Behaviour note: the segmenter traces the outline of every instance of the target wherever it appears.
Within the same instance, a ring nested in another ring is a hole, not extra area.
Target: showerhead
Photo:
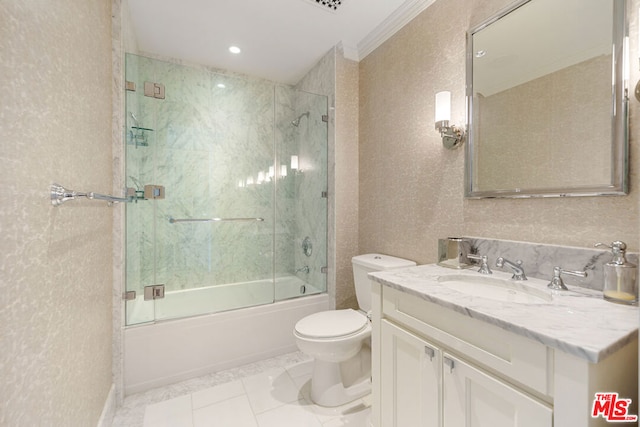
[[[296,127],[298,127],[300,123],[301,118],[305,116],[308,118],[310,113],[308,112],[304,112],[306,113],[303,113],[291,122],[292,125]]]

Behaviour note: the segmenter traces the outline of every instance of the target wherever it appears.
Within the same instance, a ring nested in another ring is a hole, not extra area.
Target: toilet
[[[371,392],[371,351],[370,347],[371,325],[368,316],[371,309],[371,286],[367,273],[397,268],[415,266],[415,262],[382,254],[367,254],[353,257],[352,263],[356,294],[360,310],[347,309],[318,312],[305,317],[297,322],[294,329],[294,334],[298,348],[306,354],[314,358],[313,372],[311,382],[311,400],[316,404],[328,407],[340,406],[364,396]]]

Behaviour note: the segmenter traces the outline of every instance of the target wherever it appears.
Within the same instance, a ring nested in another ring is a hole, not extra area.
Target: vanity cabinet
[[[373,361],[373,400],[372,423],[373,427],[460,427],[464,426],[497,427],[572,427],[579,426],[588,427],[608,425],[604,419],[590,417],[595,392],[616,391],[635,400],[637,393],[637,339],[596,365],[515,333],[455,311],[411,294],[373,282],[373,328],[372,337]]]
[[[382,426],[397,427],[407,426],[426,427],[444,426],[449,427],[471,425],[481,427],[506,427],[510,426],[529,427],[541,427],[552,426],[552,412],[549,406],[536,400],[457,357],[448,353],[438,346],[384,319],[381,324],[381,342],[385,345],[381,348],[382,416]]]

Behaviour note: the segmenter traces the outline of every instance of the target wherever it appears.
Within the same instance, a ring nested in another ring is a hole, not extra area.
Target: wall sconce
[[[435,129],[439,131],[441,135],[444,147],[448,149],[453,149],[461,145],[464,140],[464,131],[461,129],[454,126],[450,126],[449,122],[451,114],[451,92],[447,91],[441,91],[436,94],[435,103],[436,103],[435,124]]]

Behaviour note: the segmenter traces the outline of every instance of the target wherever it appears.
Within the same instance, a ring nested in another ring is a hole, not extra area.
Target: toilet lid
[[[295,327],[296,332],[302,335],[315,338],[327,338],[345,336],[359,331],[367,325],[368,320],[364,315],[352,309],[342,309],[344,310],[325,311],[312,314],[298,321]]]

